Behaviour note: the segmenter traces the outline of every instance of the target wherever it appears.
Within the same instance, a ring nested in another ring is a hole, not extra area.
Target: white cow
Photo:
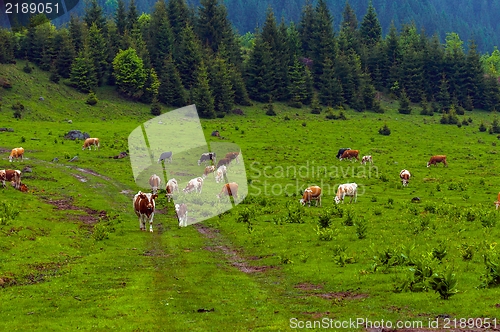
[[[183,190],[184,193],[189,193],[194,191],[201,194],[202,191],[203,179],[204,178],[198,177],[197,178],[191,179]]]
[[[159,187],[160,189],[161,182],[161,178],[155,174],[154,174],[150,177],[149,182],[149,183],[152,189],[152,193],[154,194],[157,194]]]
[[[209,174],[215,172],[215,168],[216,169],[214,165],[209,165],[211,166],[206,166],[203,174],[202,177],[204,180],[208,175]]]
[[[351,196],[350,203],[352,203],[353,198],[355,203],[357,200],[357,189],[358,185],[355,183],[346,183],[348,184],[343,184],[339,185],[335,199],[336,204],[340,204],[339,203],[341,200],[343,204],[344,202],[344,197],[346,196]]]
[[[408,170],[404,169],[400,171],[400,177],[402,181],[403,186],[408,186],[409,180],[411,176],[410,172]]]
[[[227,168],[225,165],[221,165],[217,170],[215,174],[215,179],[216,183],[219,183],[223,181],[225,173],[226,175],[227,173]]]
[[[361,162],[361,164],[365,165],[365,164],[369,162],[371,164],[373,164],[373,160],[371,155],[366,155],[368,156],[363,156]]]
[[[183,203],[181,204],[175,204],[175,209],[179,222],[179,227],[186,227],[187,225],[187,220],[188,216],[187,205]]]
[[[179,189],[178,184],[175,178],[173,178],[167,181],[166,188],[165,187],[167,200],[169,203],[170,201],[173,197],[174,192],[175,192],[179,193]]]

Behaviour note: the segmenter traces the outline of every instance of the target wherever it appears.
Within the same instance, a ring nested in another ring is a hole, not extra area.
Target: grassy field
[[[499,219],[493,203],[500,189],[498,136],[478,131],[479,123],[490,124],[496,115],[477,110],[459,118],[472,120],[469,126],[440,125],[440,115],[429,116],[397,114],[397,103],[383,100],[384,114],[345,112],[347,120],[327,120],[324,113],[316,116],[305,109],[292,109],[276,103],[277,117],[265,116],[262,105],[242,108],[245,114],[201,122],[208,144],[231,143],[240,146],[245,160],[248,195],[240,205],[220,216],[180,229],[171,203],[167,203],[163,191],[158,199],[153,234],[141,232],[132,207],[132,197],[140,188],[135,182],[129,158],[109,159],[128,149],[128,135],[151,117],[148,106],[124,101],[109,86],[96,92],[100,102],[94,106],[85,105],[86,96],[62,84],[49,83],[48,75],[35,69],[31,75],[22,72],[23,63],[0,66],[0,76],[8,78],[14,88],[1,91],[0,126],[14,129],[0,132],[0,169],[31,167],[32,173],[25,172],[21,181],[29,187],[25,194],[9,186],[2,190],[0,204],[0,274],[1,330],[36,331],[90,330],[97,331],[281,331],[329,321],[333,330],[362,331],[371,326],[365,323],[340,329],[339,322],[362,319],[375,323],[399,321],[417,327],[429,328],[429,321],[470,330],[461,319],[475,318],[474,326],[500,318],[498,257]],[[62,138],[69,130],[78,129],[102,140],[99,151],[81,151],[81,143]],[[355,181],[361,190],[356,203],[334,205],[336,185]],[[304,189],[314,183],[324,188],[322,207],[302,207],[298,202]],[[360,155],[373,155],[373,166],[335,159],[338,148],[360,149]],[[446,154],[449,166],[425,167],[430,155]],[[26,150],[23,162],[8,163],[9,150],[21,146]],[[408,187],[403,188],[398,175],[403,168],[412,173]],[[25,106],[21,119],[14,119],[11,106],[19,102]],[[392,132],[388,137],[377,132],[386,123]],[[193,159],[192,173],[204,171]],[[214,130],[219,130],[224,140],[209,135]],[[215,186],[213,178],[208,177],[205,184]],[[180,176],[182,182],[192,175]]]

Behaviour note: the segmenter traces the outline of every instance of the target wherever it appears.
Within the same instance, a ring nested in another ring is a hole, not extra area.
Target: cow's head
[[[303,198],[299,200],[299,203],[304,206],[305,206],[305,201]]]

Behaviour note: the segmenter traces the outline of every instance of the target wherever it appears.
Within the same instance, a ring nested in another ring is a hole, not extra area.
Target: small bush
[[[456,276],[450,270],[447,274],[441,273],[434,273],[429,282],[431,289],[440,295],[441,299],[447,300],[458,292],[456,288],[457,280]]]
[[[97,97],[95,93],[91,91],[88,95],[86,102],[86,104],[90,105],[92,106],[97,104],[98,102],[98,101]]]
[[[216,117],[219,118],[224,118],[226,114],[227,113],[221,112],[217,112]]]
[[[382,135],[389,136],[391,133],[391,131],[387,125],[386,123],[383,128],[380,128],[378,132],[380,132],[378,133]]]
[[[29,61],[26,61],[26,63],[24,67],[23,66],[23,70],[25,73],[29,73],[28,74],[32,72],[33,68],[30,64]]]
[[[479,127],[479,131],[481,132],[485,132],[487,129],[484,123],[482,121]]]
[[[362,219],[358,219],[355,223],[356,230],[356,234],[358,238],[358,239],[362,239],[366,238],[368,229],[366,220]]]

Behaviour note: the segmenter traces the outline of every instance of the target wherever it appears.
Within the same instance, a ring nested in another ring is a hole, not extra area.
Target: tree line
[[[198,8],[188,7],[185,0],[157,1],[151,14],[139,13],[134,0],[126,6],[124,0],[118,0],[113,18],[106,18],[97,0],[90,0],[82,17],[72,16],[67,26],[56,28],[42,14],[32,17],[29,27],[12,30],[0,29],[0,63],[10,63],[18,59],[25,59],[50,72],[54,83],[61,77],[82,92],[90,92],[105,84],[115,86],[124,97],[147,103],[163,103],[170,106],[181,106],[195,102],[202,117],[210,118],[227,113],[236,105],[249,105],[252,101],[267,102],[282,101],[295,107],[320,104],[333,107],[340,106],[362,111],[382,112],[378,96],[380,91],[416,103],[432,103],[444,111],[480,108],[498,111],[500,104],[500,92],[497,78],[500,56],[498,50],[481,57],[474,42],[470,40],[466,51],[457,33],[448,33],[443,45],[437,35],[429,37],[413,24],[404,25],[399,32],[393,24],[385,38],[373,4],[369,4],[366,13],[360,22],[348,2],[343,9],[340,32],[336,33],[333,28],[333,19],[325,0],[319,0],[315,6],[310,3],[303,6],[299,23],[277,22],[273,10],[268,8],[263,26],[254,34],[237,35],[229,21],[226,7],[217,0],[202,0]]]

